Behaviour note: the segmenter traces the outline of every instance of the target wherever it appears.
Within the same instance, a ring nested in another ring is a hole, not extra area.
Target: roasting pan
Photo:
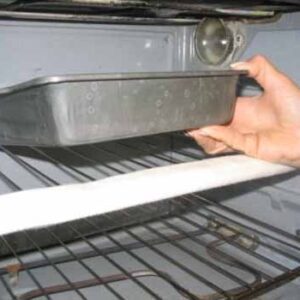
[[[66,146],[86,144],[115,139],[152,134],[227,122],[232,116],[236,98],[236,85],[239,75],[244,72],[228,71],[219,71],[152,73],[104,74],[57,76],[40,78],[8,88],[0,89],[0,143],[4,145]]]

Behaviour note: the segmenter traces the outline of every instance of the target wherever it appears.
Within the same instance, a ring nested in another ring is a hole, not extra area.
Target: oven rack
[[[110,176],[122,174],[139,170],[189,161],[204,158],[203,154],[199,149],[191,140],[180,133],[161,135],[88,145],[71,147],[18,147],[0,146],[0,158],[2,162],[0,166],[0,194],[25,190],[35,188],[48,187],[72,183],[82,183],[101,179]]]
[[[300,249],[299,238],[294,234],[233,208],[229,204],[216,201],[200,194],[194,194],[168,200],[170,207],[174,207],[167,216],[156,215],[157,207],[150,205],[132,208],[102,216],[117,229],[109,232],[100,227],[90,218],[80,221],[93,232],[92,236],[70,223],[65,225],[78,236],[76,242],[66,243],[50,228],[42,229],[45,238],[54,240],[57,246],[50,248],[43,248],[27,230],[21,233],[23,237],[36,250],[29,253],[22,253],[14,249],[14,245],[4,236],[0,237],[0,245],[10,252],[10,257],[4,257],[0,262],[0,299],[18,299],[22,300],[37,299],[88,299],[196,299],[200,300],[235,299],[255,299],[259,296],[285,285],[294,293],[299,293],[297,279],[300,275]],[[0,169],[2,183],[10,192],[40,186],[51,186],[64,183],[60,172],[65,173],[75,182],[84,182],[126,171],[203,158],[203,155],[191,141],[179,134],[172,134],[82,147],[58,149],[1,147],[2,153],[15,165],[10,174],[4,163]],[[134,217],[137,211],[150,213],[154,216],[151,220],[135,219],[135,225],[118,224],[120,219]],[[13,172],[19,173],[21,169],[30,176],[32,181],[22,182]],[[101,160],[93,156],[97,148],[101,154]],[[85,161],[81,165],[79,158]],[[67,158],[61,153],[68,153]],[[107,159],[109,153],[112,160]],[[111,173],[106,171],[112,167]],[[69,158],[75,156],[74,161]]]

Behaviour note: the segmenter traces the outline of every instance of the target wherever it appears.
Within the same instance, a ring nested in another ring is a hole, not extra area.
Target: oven
[[[249,159],[239,155],[209,157],[184,133],[185,129],[229,120],[234,109],[235,93],[252,95],[260,92],[260,88],[241,73],[229,70],[230,63],[260,53],[267,56],[299,84],[300,17],[296,1],[257,1],[251,7],[241,0],[239,5],[222,1],[210,5],[189,1],[184,2],[118,1],[4,1],[0,10],[0,56],[1,60],[0,89],[0,203],[0,300],[181,299],[205,300],[232,299],[299,299],[300,285],[300,202],[299,171]],[[184,179],[185,167],[200,163],[211,178],[199,177],[192,188]],[[92,200],[104,205],[102,214],[88,202]],[[205,43],[211,31],[216,39],[211,45]],[[125,177],[132,190],[121,189]],[[104,182],[109,188],[95,189]],[[221,165],[230,161],[229,167],[222,170]],[[65,217],[77,210],[79,216]],[[179,195],[169,197],[176,189]]]

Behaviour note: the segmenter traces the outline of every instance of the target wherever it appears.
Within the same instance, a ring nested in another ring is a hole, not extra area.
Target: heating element
[[[5,252],[0,262],[0,299],[54,299],[196,299],[201,300],[230,299],[259,299],[282,299],[296,299],[300,288],[297,279],[300,274],[299,238],[295,233],[256,215],[239,210],[233,201],[219,201],[209,197],[207,193],[187,195],[179,198],[163,201],[164,205],[147,205],[101,216],[111,228],[99,226],[95,218],[82,219],[78,224],[69,223],[55,229],[49,228],[41,229],[44,239],[51,241],[52,248],[41,246],[40,239],[34,232],[22,231],[21,236],[23,244],[30,244],[31,251],[25,252],[4,236],[0,237],[0,249]],[[70,148],[27,148],[1,147],[1,193],[13,192],[20,190],[94,180],[114,175],[152,167],[190,161],[203,158],[203,154],[193,142],[181,134],[177,133]],[[60,235],[61,230],[72,232],[73,241],[66,242]],[[276,184],[273,189],[278,189],[282,193],[290,193]],[[131,223],[122,221],[132,219]]]

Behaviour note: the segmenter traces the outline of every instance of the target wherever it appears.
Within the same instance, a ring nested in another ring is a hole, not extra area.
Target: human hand
[[[235,150],[242,152],[250,156],[269,161],[300,167],[300,90],[297,85],[282,73],[277,70],[267,59],[261,56],[256,56],[249,61],[237,63],[232,65],[233,69],[240,70],[248,70],[249,76],[253,78],[261,85],[264,90],[263,94],[255,97],[244,97],[238,98],[233,120],[228,124],[223,126],[210,126],[198,129],[190,130],[187,134],[195,139],[198,144],[209,154],[214,154],[228,152]]]

